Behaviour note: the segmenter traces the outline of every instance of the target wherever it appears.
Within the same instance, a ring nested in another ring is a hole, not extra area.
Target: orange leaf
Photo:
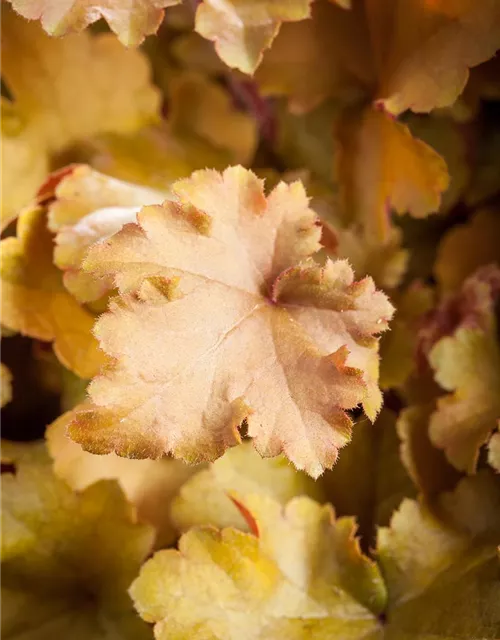
[[[339,172],[346,202],[346,209],[356,220],[365,220],[371,230],[381,238],[388,239],[391,208],[400,214],[409,213],[414,217],[421,218],[438,210],[442,193],[448,186],[449,179],[445,162],[432,148],[412,136],[408,128],[382,111],[366,109],[359,119],[353,118],[340,132],[342,151],[339,161]]]

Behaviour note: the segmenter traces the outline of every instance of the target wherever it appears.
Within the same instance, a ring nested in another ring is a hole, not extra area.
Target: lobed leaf
[[[37,339],[54,343],[54,351],[63,364],[83,378],[88,378],[95,374],[103,362],[103,355],[91,331],[95,317],[74,299],[64,287],[61,272],[52,262],[53,250],[53,237],[47,228],[46,214],[43,207],[35,206],[20,213],[17,225],[17,237],[9,237],[1,241],[1,259],[0,274],[2,285],[2,323],[10,329]]]
[[[3,133],[3,180],[5,187],[2,198],[3,223],[8,222],[20,208],[28,204],[48,173],[54,155],[78,141],[99,133],[110,132],[125,133],[135,131],[145,124],[158,119],[160,95],[150,82],[147,61],[141,52],[124,49],[112,35],[104,34],[94,37],[87,33],[59,39],[50,38],[36,24],[25,21],[4,5],[2,12],[2,78],[13,100],[2,99],[2,108],[8,111],[9,119],[2,117]]]
[[[466,512],[471,526],[460,531],[439,521],[424,506],[406,499],[393,517],[390,528],[381,529],[378,536],[377,551],[382,573],[386,581],[388,593],[387,624],[384,640],[420,640],[426,638],[462,638],[479,637],[492,640],[497,637],[500,626],[500,582],[498,578],[498,543],[500,539],[500,528],[497,520],[483,517],[489,511],[482,511],[483,504],[468,501],[471,478],[464,481],[449,498],[449,511],[458,523]],[[499,486],[497,482],[493,491],[497,501],[500,497]]]
[[[113,276],[121,294],[95,327],[102,348],[111,358],[105,371],[89,386],[93,407],[79,413],[70,427],[70,436],[91,452],[155,458],[170,452],[190,462],[214,459],[239,441],[238,427],[246,420],[249,434],[261,456],[274,456],[282,451],[299,468],[316,477],[335,462],[338,449],[349,440],[351,422],[344,411],[362,403],[372,419],[379,409],[377,334],[385,329],[393,311],[384,294],[376,291],[369,277],[356,283],[348,263],[328,261],[323,267],[311,259],[301,261],[319,249],[320,232],[301,183],[279,184],[266,199],[262,183],[250,172],[235,166],[221,174],[203,170],[173,186],[177,201],[144,208],[138,215],[138,225],[128,225],[105,243],[94,245],[87,256],[86,269],[100,277]]]
[[[422,218],[440,209],[441,193],[449,187],[449,177],[445,162],[434,150],[422,141],[412,136],[408,127],[381,111],[369,109],[345,124],[340,136],[342,151],[339,161],[339,176],[346,208],[355,220],[363,221],[367,227],[367,231],[381,243],[390,239],[390,215],[393,210],[399,214],[408,213],[416,218]]]
[[[430,436],[433,443],[444,450],[449,461],[459,470],[473,472],[476,468],[480,447],[486,443],[500,415],[500,401],[497,391],[500,387],[500,350],[498,346],[494,304],[500,290],[500,272],[496,266],[490,265],[479,270],[465,282],[460,293],[444,302],[430,317],[427,325],[421,332],[436,382],[445,390],[452,392],[438,399],[437,410],[430,419]]]
[[[16,474],[2,474],[2,633],[4,637],[21,636],[29,640],[45,640],[56,635],[81,640],[136,640],[150,638],[149,629],[134,613],[127,589],[149,551],[153,540],[153,530],[146,525],[134,523],[129,505],[115,482],[103,481],[93,485],[80,493],[73,493],[66,484],[52,476],[49,459],[41,444],[12,444],[3,442],[3,456],[15,464]]]
[[[228,66],[236,68],[246,73],[253,73],[261,61],[264,50],[270,47],[279,30],[282,22],[303,20],[309,17],[311,0],[228,0],[222,3],[215,0],[204,0],[197,8],[195,26],[198,33],[215,43],[215,48],[219,56]]]
[[[146,563],[130,591],[140,615],[146,620],[155,623],[155,636],[162,640],[190,637],[248,640],[284,637],[297,639],[309,637],[322,638],[347,635],[351,638],[376,637],[380,626],[375,614],[384,609],[385,589],[376,565],[361,553],[354,535],[355,528],[352,520],[347,518],[335,520],[330,506],[323,507],[306,497],[292,499],[285,508],[268,496],[252,495],[237,499],[259,537],[228,528],[219,532],[210,528],[193,529],[182,537],[178,551],[160,551]]]
[[[123,0],[107,0],[96,2],[92,0],[77,0],[68,5],[55,0],[9,0],[15,10],[21,15],[29,20],[40,20],[45,31],[52,36],[61,36],[84,29],[101,18],[105,19],[111,29],[123,44],[129,46],[136,46],[142,42],[146,36],[156,32],[159,27],[163,17],[165,8],[178,4],[182,0],[135,0],[131,2]]]
[[[361,553],[354,535],[353,521],[349,518],[334,519],[329,506],[322,507],[308,498],[295,498],[284,507],[269,497],[252,495],[235,497],[251,528],[253,536],[231,529],[194,528],[181,538],[178,550],[159,551],[144,566],[130,591],[140,615],[147,621],[155,624],[155,636],[161,640],[194,637],[215,639],[322,638],[338,637],[402,640],[421,640],[425,638],[469,638],[477,634],[488,640],[495,640],[500,626],[500,619],[497,545],[500,539],[500,525],[495,508],[500,498],[500,483],[489,475],[464,480],[443,502],[454,526],[437,519],[420,503],[406,498],[392,518],[390,526],[379,529],[377,551],[380,568]]]

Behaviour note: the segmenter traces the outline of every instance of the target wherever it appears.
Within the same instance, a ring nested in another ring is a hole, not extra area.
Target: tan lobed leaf
[[[500,582],[498,578],[498,544],[500,540],[500,525],[496,514],[484,510],[484,502],[478,497],[485,497],[469,485],[475,483],[476,478],[466,478],[449,497],[448,510],[454,521],[464,525],[458,530],[442,523],[421,504],[406,499],[391,520],[391,527],[379,529],[377,553],[388,592],[387,625],[383,640],[421,640],[463,638],[480,638],[495,640],[500,629]],[[498,510],[500,493],[498,482],[494,491],[496,497],[495,504]],[[488,508],[494,506],[488,501]]]
[[[1,241],[1,260],[0,273],[2,288],[1,304],[3,324],[10,329],[39,340],[53,342],[56,355],[63,364],[83,378],[89,378],[97,372],[104,360],[96,340],[92,334],[94,316],[77,302],[64,287],[61,273],[52,261],[54,245],[53,237],[47,228],[46,214],[43,207],[35,206],[21,212],[17,224],[17,237],[9,237]]]
[[[381,628],[376,616],[385,606],[385,590],[376,565],[361,553],[355,536],[355,526],[351,518],[334,519],[332,508],[319,505],[307,497],[295,498],[285,507],[268,496],[254,495],[237,498],[257,536],[230,529],[194,528],[180,539],[179,551],[159,551],[144,566],[129,591],[140,614],[146,621],[155,623],[155,637],[159,640],[177,640],[181,638],[194,638],[234,640],[261,640],[273,638],[296,640],[313,637],[319,640],[335,637],[352,638],[376,638]]]
[[[98,172],[85,165],[81,165],[75,168],[61,179],[55,187],[53,199],[48,205],[48,226],[55,233],[54,264],[64,272],[63,279],[65,287],[80,302],[84,303],[96,300],[108,292],[112,287],[113,283],[105,278],[97,279],[82,271],[81,265],[88,249],[93,243],[103,240],[120,230],[124,224],[135,221],[137,213],[142,205],[159,203],[168,197],[168,185],[163,192],[120,181]]]
[[[76,491],[81,491],[101,480],[116,480],[129,501],[136,508],[138,521],[153,525],[156,535],[156,547],[161,548],[172,544],[178,535],[170,514],[170,506],[179,489],[198,469],[173,459],[149,460],[133,460],[119,457],[114,454],[99,456],[86,452],[67,436],[67,427],[75,412],[80,407],[76,407],[71,411],[66,412],[48,427],[46,434],[48,452],[53,460],[54,473]]]
[[[229,66],[250,74],[254,72],[261,61],[264,51],[270,47],[279,30],[282,22],[291,22],[303,20],[309,17],[311,0],[225,0],[221,2],[214,0],[203,0],[196,10],[195,28],[199,34],[215,43],[215,49],[222,60]]]
[[[453,227],[444,237],[440,244],[434,268],[434,272],[442,290],[448,292],[459,289],[466,277],[471,275],[478,267],[492,263],[500,264],[500,251],[498,241],[500,234],[500,211],[492,209],[481,209],[475,213],[468,223]]]
[[[500,421],[499,426],[496,432],[492,436],[488,444],[488,462],[496,471],[500,473]]]
[[[102,481],[79,493],[73,493],[66,484],[53,476],[49,459],[42,444],[13,444],[3,442],[2,455],[15,465],[16,473],[2,475],[2,637],[21,637],[27,640],[46,640],[57,637],[79,640],[137,640],[151,638],[149,628],[139,620],[126,591],[152,546],[153,531],[149,526],[133,523],[131,510],[117,484],[110,481]]]
[[[3,145],[3,221],[7,221],[33,198],[38,187],[50,170],[54,156],[69,145],[99,133],[110,132],[123,133],[135,131],[143,125],[158,118],[160,95],[150,82],[147,61],[141,52],[124,49],[112,35],[104,34],[94,37],[86,33],[58,39],[48,37],[38,25],[25,21],[4,5],[2,12],[2,78],[12,97],[12,102],[3,99],[3,106],[8,112],[8,118],[2,117]]]
[[[494,328],[486,333],[476,329],[459,328],[453,336],[443,338],[433,349],[430,355],[430,360],[435,372],[435,378],[441,387],[452,393],[441,398],[438,402],[438,409],[432,417],[430,427],[431,440],[437,446],[444,449],[449,460],[458,469],[473,473],[477,464],[480,447],[486,443],[500,415],[500,352]]]
[[[90,385],[90,396],[95,406],[78,414],[69,429],[71,437],[93,453],[115,452],[133,457],[158,457],[170,452],[188,461],[213,460],[239,441],[238,427],[245,420],[258,452],[268,458],[283,452],[299,468],[316,477],[335,462],[338,449],[350,439],[351,422],[344,411],[361,403],[372,420],[381,406],[378,376],[377,334],[385,329],[393,310],[385,295],[376,291],[370,278],[356,282],[348,263],[327,261],[323,267],[307,257],[319,249],[320,231],[301,183],[279,184],[267,198],[256,175],[238,166],[221,173],[203,170],[172,186],[177,201],[144,208],[138,215],[138,225],[128,225],[105,243],[92,246],[84,265],[96,276],[113,276],[122,294],[99,321],[95,330],[103,349],[111,358],[108,369]]]
[[[0,363],[0,406],[3,407],[11,401],[12,397],[12,375],[8,367],[2,363]]]
[[[387,242],[390,238],[390,215],[392,210],[399,214],[408,213],[416,218],[422,218],[438,210],[441,200],[441,193],[448,188],[449,178],[445,162],[434,150],[422,141],[412,136],[408,127],[381,111],[368,109],[357,116],[349,116],[350,122],[344,119],[339,126],[339,139],[342,149],[338,161],[338,172],[345,208],[355,220],[363,221],[367,227],[367,233]]]
[[[165,8],[178,4],[182,0],[98,0],[75,0],[70,3],[62,3],[57,0],[9,0],[15,10],[21,15],[29,20],[40,20],[42,26],[47,33],[53,36],[61,36],[81,30],[100,19],[105,19],[110,28],[118,37],[121,43],[127,46],[137,46],[143,41],[145,37],[156,32],[161,24]]]
[[[244,531],[249,531],[249,525],[230,497],[231,492],[242,495],[257,494],[267,495],[284,505],[294,497],[305,494],[319,501],[323,496],[322,485],[294,469],[283,456],[270,459],[261,458],[249,440],[239,445],[230,449],[207,469],[198,472],[181,487],[178,495],[172,502],[172,518],[178,529],[184,532],[194,526],[211,525],[221,528],[231,526]]]
[[[442,308],[437,311],[437,340],[430,350],[428,356],[437,383],[450,393],[438,399],[437,409],[431,418],[429,434],[433,444],[444,450],[449,461],[458,469],[472,473],[476,468],[480,447],[487,442],[500,416],[500,351],[493,305],[500,291],[500,270],[492,265],[479,270],[464,283],[462,292],[444,303]]]

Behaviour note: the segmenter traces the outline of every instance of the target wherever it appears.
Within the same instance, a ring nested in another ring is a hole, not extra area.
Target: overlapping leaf
[[[96,242],[101,241],[119,231],[124,224],[135,221],[137,213],[142,205],[162,202],[168,196],[168,184],[163,192],[146,188],[116,180],[83,165],[75,168],[60,180],[54,190],[54,199],[48,206],[48,227],[56,234],[54,250],[54,264],[64,272],[63,278],[66,288],[79,302],[90,302],[98,299],[112,288],[112,282],[103,279],[97,280],[81,270],[81,263],[89,247]]]
[[[270,459],[262,459],[255,450],[250,441],[229,450],[208,468],[199,472],[182,486],[172,505],[172,518],[181,532],[197,525],[213,525],[219,528],[233,526],[243,531],[248,531],[248,524],[230,497],[231,492],[241,494],[259,494],[268,495],[285,505],[294,496],[307,495],[318,500],[323,496],[322,484],[313,481],[303,473],[297,471],[282,456]]]
[[[458,469],[472,472],[476,466],[480,448],[488,439],[500,415],[500,352],[498,343],[494,305],[500,290],[500,271],[493,265],[479,270],[465,282],[461,291],[432,313],[421,332],[423,344],[434,372],[435,381],[444,389],[452,393],[439,398],[437,409],[430,421],[430,436],[433,443],[444,450],[450,462]]]
[[[452,104],[465,86],[469,69],[491,58],[500,47],[500,9],[494,0],[467,1],[459,0],[455,2],[414,0],[410,4],[399,0],[359,0],[348,12],[328,2],[317,2],[313,8],[313,20],[284,25],[258,74],[266,89],[278,90],[310,103],[316,98],[335,93],[339,89],[345,93],[364,87],[389,112],[396,115],[408,109],[421,113]],[[434,64],[437,58],[442,62],[438,65]]]
[[[196,12],[196,30],[204,37],[215,42],[215,47],[220,57],[228,66],[237,68],[246,73],[253,73],[261,61],[264,50],[270,46],[277,34],[282,22],[303,20],[309,17],[311,0],[287,0],[283,1],[269,0],[260,1],[250,0],[228,0],[222,3],[215,0],[203,0]]]
[[[418,502],[405,500],[393,517],[390,526],[379,531],[376,550],[380,568],[361,553],[354,537],[353,521],[348,518],[333,519],[331,509],[320,506],[308,498],[295,498],[285,508],[268,497],[252,495],[236,498],[254,533],[250,535],[228,528],[219,532],[209,528],[193,529],[181,538],[179,551],[161,551],[145,564],[138,579],[132,584],[131,593],[140,614],[146,621],[155,623],[155,636],[161,640],[200,636],[212,639],[322,638],[339,637],[400,640],[478,636],[491,640],[497,638],[500,620],[497,544],[500,540],[499,520],[493,508],[500,498],[500,484],[489,477],[464,481],[444,502],[447,511],[456,528],[443,524]]]
[[[98,133],[111,132],[124,133],[136,130],[141,126],[158,118],[159,94],[150,82],[147,62],[140,52],[124,49],[112,35],[104,34],[94,37],[86,33],[59,39],[48,37],[37,24],[27,22],[3,5],[2,10],[2,78],[13,100],[3,99],[2,129],[3,133],[3,220],[7,221],[23,206],[28,204],[52,167],[53,156],[77,141]]]
[[[2,629],[4,637],[23,637],[29,640],[45,640],[52,637],[70,637],[76,640],[146,639],[150,637],[149,629],[135,615],[127,590],[152,545],[153,531],[149,526],[133,523],[131,510],[116,482],[106,481],[95,484],[79,494],[72,492],[66,484],[53,476],[47,454],[41,444],[13,445],[2,443],[2,457],[15,464],[16,474],[3,474],[2,479]]]
[[[93,246],[88,255],[85,267],[97,276],[113,276],[123,295],[97,323],[96,333],[105,352],[113,358],[105,372],[92,383],[89,393],[95,406],[78,414],[69,430],[72,437],[94,453],[116,452],[137,457],[157,457],[169,452],[192,462],[215,458],[239,441],[238,428],[245,419],[257,450],[266,457],[283,452],[297,466],[316,476],[335,461],[338,449],[349,440],[351,422],[344,411],[361,403],[372,419],[379,409],[377,337],[392,316],[392,307],[369,278],[356,283],[348,263],[329,261],[322,267],[312,260],[300,261],[319,249],[319,230],[301,184],[279,184],[266,199],[262,183],[251,173],[237,166],[219,174],[213,171],[195,172],[192,177],[173,186],[178,201],[145,208],[138,214],[138,225],[129,225],[105,243]]]
[[[476,212],[467,224],[454,227],[447,233],[440,244],[434,270],[437,279],[443,290],[447,292],[459,289],[466,277],[471,275],[478,267],[492,263],[500,264],[500,252],[497,240],[500,233],[500,212],[493,209],[483,209]]]
[[[447,505],[450,519],[459,529],[440,523],[424,506],[406,499],[393,517],[390,528],[380,530],[377,542],[377,554],[388,592],[387,623],[384,640],[420,640],[424,638],[470,638],[475,636],[491,640],[497,637],[500,626],[500,583],[498,579],[498,544],[500,540],[500,526],[495,510],[500,496],[500,487],[497,481],[483,492],[474,490],[474,478],[463,481],[448,498]],[[486,511],[479,497],[487,497],[488,501]]]
[[[97,2],[90,0],[77,0],[69,4],[60,2],[56,0],[9,0],[16,11],[24,17],[30,20],[40,20],[43,27],[50,35],[59,36],[84,29],[89,25],[102,18],[106,20],[109,26],[124,45],[134,46],[140,43],[146,36],[156,32],[162,20],[165,8],[178,4],[182,0],[135,0],[131,2],[124,0],[106,0]]]
[[[392,210],[400,214],[409,213],[416,218],[422,218],[439,209],[442,192],[448,188],[449,178],[445,162],[431,147],[411,135],[409,128],[380,110],[365,109],[358,117],[349,116],[349,120],[340,123],[339,139],[342,150],[338,163],[339,180],[346,209],[354,219],[366,223],[368,233],[375,236],[380,244],[390,239],[390,215]]]
[[[68,437],[66,431],[69,423],[78,407],[62,415],[48,427],[46,434],[47,448],[53,460],[54,473],[76,491],[81,491],[101,480],[116,480],[132,505],[136,508],[138,520],[150,524],[155,528],[157,549],[171,544],[178,535],[170,514],[170,506],[179,489],[198,469],[173,459],[151,460],[132,460],[111,454],[99,456],[86,452]]]
[[[330,95],[349,115],[339,124],[337,136],[340,187],[343,191],[344,208],[359,221],[368,221],[379,240],[387,241],[389,231],[388,216],[391,209],[421,217],[438,210],[442,193],[449,187],[449,179],[444,162],[432,148],[411,136],[407,128],[393,118],[409,108],[422,113],[451,104],[462,90],[467,78],[468,68],[490,58],[500,46],[500,10],[492,1],[444,3],[416,0],[409,5],[397,0],[385,2],[359,0],[349,12],[326,2],[315,2],[311,20],[284,26],[256,76],[264,92],[289,96],[292,110],[309,110]],[[441,61],[439,65],[431,63],[434,56]]]
[[[161,551],[145,564],[139,577],[131,587],[131,593],[140,614],[147,621],[156,623],[155,634],[159,640],[175,640],[186,637],[232,640],[252,640],[268,638],[322,638],[347,636],[353,638],[377,637],[381,625],[376,617],[384,607],[386,594],[383,582],[375,564],[362,555],[354,535],[355,527],[351,518],[334,519],[330,506],[321,506],[308,498],[295,498],[285,507],[267,496],[240,497],[241,508],[258,537],[229,528],[219,531],[209,528],[193,529],[182,537],[178,551]]]
[[[17,237],[6,238],[1,243],[2,321],[6,327],[39,340],[53,342],[56,355],[64,365],[85,379],[96,373],[103,361],[103,355],[91,331],[95,317],[71,296],[63,285],[62,274],[53,263],[53,237],[47,228],[46,212],[43,207],[36,205],[20,214],[17,225]]]

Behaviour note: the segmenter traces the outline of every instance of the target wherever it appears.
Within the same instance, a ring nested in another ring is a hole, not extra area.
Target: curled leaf
[[[96,242],[104,240],[121,229],[124,224],[134,222],[141,205],[162,202],[168,195],[167,184],[164,192],[146,188],[117,180],[93,170],[89,166],[82,165],[75,168],[58,182],[54,190],[53,199],[48,206],[48,226],[55,233],[54,264],[64,272],[63,277],[64,283],[69,292],[80,302],[84,303],[97,300],[112,288],[112,282],[103,278],[97,279],[82,271],[81,265],[89,247]]]

